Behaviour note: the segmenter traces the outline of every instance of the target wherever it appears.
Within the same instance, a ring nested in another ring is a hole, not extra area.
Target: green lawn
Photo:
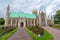
[[[0,25],[0,28],[4,26],[2,25]]]
[[[0,34],[4,31],[2,30],[1,30],[3,26],[4,25],[0,25]]]
[[[60,26],[52,26],[52,28],[60,29]]]
[[[56,24],[50,27],[54,28],[59,29],[60,29],[60,25],[58,24]]]
[[[9,37],[19,29],[17,28],[5,34],[1,37],[0,36],[0,40],[7,40],[8,36]]]
[[[26,30],[30,36],[31,36],[33,40],[51,40],[52,36],[49,32],[45,30],[44,32],[45,32],[43,36],[39,37],[30,30],[27,28],[26,29]]]

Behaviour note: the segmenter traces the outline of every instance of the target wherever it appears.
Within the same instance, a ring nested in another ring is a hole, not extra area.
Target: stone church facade
[[[21,12],[10,12],[9,7],[8,5],[6,12],[5,22],[5,26],[16,26],[20,27],[33,26],[37,26],[35,25],[42,26],[46,26],[47,25],[46,16],[46,12],[44,11],[40,12],[39,10],[34,10],[33,9],[32,14],[25,13]]]

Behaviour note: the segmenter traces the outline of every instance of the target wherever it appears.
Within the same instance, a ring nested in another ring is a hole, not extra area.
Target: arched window
[[[26,27],[27,25],[27,19],[26,21]]]
[[[15,19],[13,19],[13,24],[15,24]]]
[[[32,20],[32,26],[34,24],[34,20]]]
[[[8,19],[8,24],[12,23],[11,22],[11,19]]]
[[[30,26],[30,20],[26,20],[28,21],[27,25]]]

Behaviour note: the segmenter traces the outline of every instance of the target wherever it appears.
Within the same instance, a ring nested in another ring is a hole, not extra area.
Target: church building
[[[46,18],[46,11],[39,12],[41,11],[37,10],[32,10],[32,14],[21,12],[11,12],[9,9],[9,5],[6,10],[5,25],[6,26],[16,26],[20,27],[33,26],[37,26],[35,25],[42,26],[46,26],[47,25]]]

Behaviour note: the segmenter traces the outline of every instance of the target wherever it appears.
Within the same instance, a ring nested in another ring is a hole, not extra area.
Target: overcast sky
[[[9,3],[10,9],[10,11],[16,12],[20,12],[31,13],[33,9],[37,9],[41,11],[46,10],[46,11],[47,16],[51,16],[51,15],[55,14],[56,11],[60,9],[60,0],[0,0],[0,17],[5,17],[6,9]]]

